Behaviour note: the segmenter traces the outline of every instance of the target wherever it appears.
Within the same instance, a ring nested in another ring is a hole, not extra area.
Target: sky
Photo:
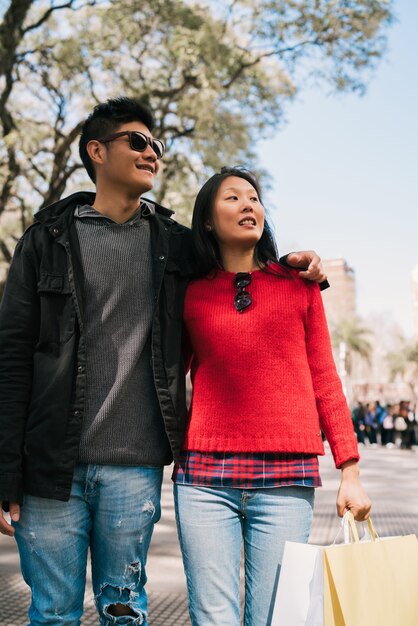
[[[357,291],[357,309],[360,316],[366,318],[376,314],[384,316],[385,321],[397,323],[408,337],[412,332],[412,304],[410,292],[410,275],[418,259],[418,1],[414,0],[396,0],[395,7],[397,22],[388,31],[388,48],[364,96],[352,94],[324,95],[324,87],[302,91],[295,102],[288,107],[285,124],[272,139],[260,143],[257,149],[261,164],[273,178],[273,188],[266,196],[281,255],[291,250],[314,249],[324,258],[343,257],[355,271]]]

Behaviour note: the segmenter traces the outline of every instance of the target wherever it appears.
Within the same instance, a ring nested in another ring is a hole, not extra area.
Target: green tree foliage
[[[400,349],[396,351],[390,352],[386,356],[392,381],[399,377],[407,384],[408,384],[414,396],[416,396],[415,392],[418,381],[418,342],[403,340]]]
[[[348,374],[351,374],[352,368],[352,360],[353,354],[357,354],[370,364],[373,350],[373,347],[368,338],[371,334],[369,329],[363,326],[360,318],[356,318],[348,320],[344,320],[333,329],[331,333],[332,342],[335,347],[339,347],[341,344],[345,344],[345,368]]]
[[[0,146],[0,249],[5,259],[9,260],[14,240],[31,219],[34,211],[81,186],[91,187],[81,167],[75,150],[81,121],[97,102],[122,94],[141,97],[156,111],[157,125],[154,133],[167,141],[168,153],[159,186],[155,191],[157,200],[175,208],[185,218],[198,187],[206,176],[226,163],[256,167],[254,147],[257,141],[275,131],[283,116],[285,105],[306,82],[315,80],[331,89],[362,92],[384,50],[385,32],[392,19],[391,1],[383,0],[248,0],[205,1],[179,0],[111,0],[11,0],[0,27],[0,123],[3,131]]]

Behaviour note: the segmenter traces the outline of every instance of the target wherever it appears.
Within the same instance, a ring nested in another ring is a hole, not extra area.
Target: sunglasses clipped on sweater
[[[237,288],[237,292],[234,298],[234,304],[237,311],[241,314],[252,303],[252,299],[251,295],[245,288],[251,284],[252,278],[251,273],[247,272],[240,272],[235,275],[234,280],[235,287]]]
[[[149,144],[159,159],[162,158],[165,152],[165,146],[164,141],[150,137],[138,131],[120,131],[96,140],[102,143],[106,143],[123,136],[128,136],[130,148],[135,151],[140,152],[144,152]]]

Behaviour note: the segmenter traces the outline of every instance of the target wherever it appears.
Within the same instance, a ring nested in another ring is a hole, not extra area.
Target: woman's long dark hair
[[[220,186],[225,179],[232,176],[242,178],[251,184],[257,192],[258,198],[262,204],[260,185],[254,174],[247,170],[237,167],[228,168],[224,166],[220,172],[208,179],[197,195],[194,207],[192,221],[192,234],[198,275],[202,276],[222,267],[222,262],[218,243],[212,231],[207,231],[207,224],[211,220],[214,203]],[[255,246],[254,259],[257,265],[263,269],[268,261],[278,263],[278,253],[272,230],[265,215],[262,237]]]

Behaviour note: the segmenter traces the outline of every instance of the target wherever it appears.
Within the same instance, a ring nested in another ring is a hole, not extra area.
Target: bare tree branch
[[[36,22],[28,26],[23,30],[23,34],[40,27],[44,23],[48,20],[52,13],[59,10],[68,8],[69,9],[74,9],[76,4],[76,0],[70,0],[63,4],[50,7]],[[92,0],[84,4],[77,6],[77,9],[81,9],[85,6],[93,6],[96,4],[96,0]]]
[[[223,83],[222,88],[227,90],[232,86],[243,73],[246,70],[259,64],[264,59],[275,56],[279,57],[288,52],[294,52],[309,45],[318,45],[319,41],[318,38],[310,40],[306,40],[297,44],[283,48],[276,48],[258,55],[250,61],[242,61],[238,66],[236,70],[227,82]],[[242,51],[248,53],[247,49]]]
[[[4,259],[8,264],[11,262],[12,258],[12,253],[6,243],[3,239],[0,239],[0,251],[2,254]]]

